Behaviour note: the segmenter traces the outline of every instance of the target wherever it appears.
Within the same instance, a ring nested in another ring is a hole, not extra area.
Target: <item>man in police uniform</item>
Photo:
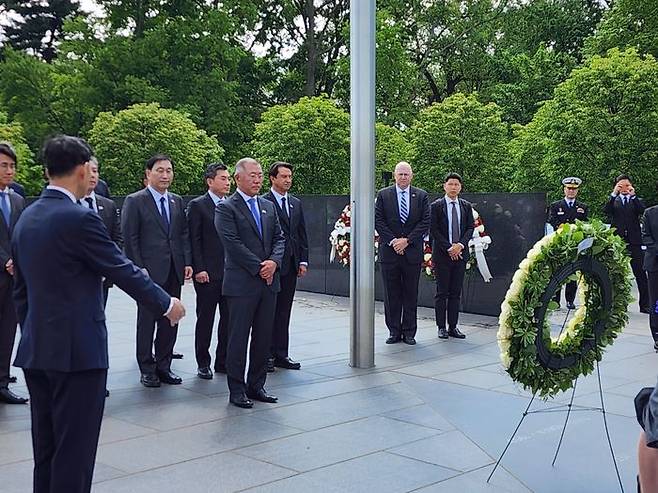
[[[561,224],[568,223],[575,223],[576,220],[587,221],[588,217],[588,206],[582,202],[576,200],[582,180],[576,177],[569,177],[562,180],[564,187],[564,198],[551,204],[549,208],[548,222],[556,231]],[[565,295],[567,303],[567,308],[571,310],[575,309],[574,303],[577,286],[576,281],[571,281],[566,284]],[[555,301],[560,303],[561,289],[556,292]]]

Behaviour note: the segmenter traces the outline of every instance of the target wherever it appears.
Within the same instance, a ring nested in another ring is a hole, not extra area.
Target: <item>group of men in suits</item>
[[[375,209],[375,226],[379,236],[378,257],[382,274],[384,294],[385,322],[389,331],[388,344],[403,342],[410,345],[416,345],[418,284],[424,256],[424,239],[429,230],[432,247],[432,266],[436,278],[435,317],[439,338],[444,339],[451,337],[462,339],[466,337],[459,329],[458,323],[462,286],[469,255],[468,243],[472,236],[474,225],[472,207],[470,203],[459,197],[464,182],[458,173],[448,173],[443,180],[444,196],[429,204],[428,194],[424,190],[411,186],[413,172],[409,163],[401,162],[396,165],[394,173],[395,185],[383,189],[378,192]]]

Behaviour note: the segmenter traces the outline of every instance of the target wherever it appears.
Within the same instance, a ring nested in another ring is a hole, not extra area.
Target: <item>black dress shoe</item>
[[[298,370],[301,368],[301,364],[295,361],[288,357],[282,359],[274,359],[273,365],[276,367],[287,369]]]
[[[404,336],[403,339],[402,339],[405,344],[411,345],[415,345],[416,343],[416,341],[414,337],[408,336]]]
[[[110,396],[110,394],[109,390],[106,389],[105,392],[105,396],[106,398]]]
[[[386,339],[386,344],[394,344],[399,342],[402,340],[402,336],[400,335],[392,335]]]
[[[438,338],[443,339],[448,339],[449,335],[448,336],[448,332],[445,327],[438,327]]]
[[[226,374],[226,369],[225,365],[215,365],[214,369],[215,373],[219,373]]]
[[[275,372],[274,358],[268,358],[267,360],[266,367],[266,371],[269,373]]]
[[[25,404],[28,402],[28,398],[23,398],[15,394],[5,387],[6,388],[0,388],[0,402],[3,402],[7,404]]]
[[[180,353],[173,352],[172,355],[172,359],[183,359],[184,355]]]
[[[169,370],[170,371],[158,371],[157,374],[158,377],[161,382],[172,385],[177,385],[182,383],[182,379],[178,376]]]
[[[13,376],[10,376],[9,379],[9,383],[16,383],[17,381],[17,377]]]
[[[236,406],[241,408],[248,409],[253,407],[253,402],[247,398],[246,394],[231,394],[229,398],[230,403]]]
[[[448,335],[451,337],[459,339],[465,339],[466,335],[462,333],[461,333],[457,327],[448,330]]]
[[[202,367],[197,369],[197,374],[199,378],[208,380],[213,379],[213,374],[210,368],[211,367]]]
[[[257,391],[247,391],[246,396],[251,399],[267,403],[276,403],[278,400],[278,398],[274,396],[269,394],[262,388]]]
[[[140,382],[146,387],[150,387],[154,388],[156,387],[160,387],[161,383],[159,377],[154,373],[144,373],[141,375]]]
[[[576,304],[575,306],[574,302],[568,302],[566,306],[568,310],[575,310],[576,308]]]

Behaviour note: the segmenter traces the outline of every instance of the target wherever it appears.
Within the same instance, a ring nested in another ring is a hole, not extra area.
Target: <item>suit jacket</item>
[[[389,244],[394,238],[408,238],[409,244],[405,251],[404,256],[408,263],[419,264],[423,262],[423,239],[429,230],[430,218],[430,212],[428,195],[424,190],[409,186],[409,214],[406,222],[402,224],[399,215],[398,195],[396,185],[379,190],[376,200],[375,211],[375,227],[379,237],[378,259],[383,263],[395,262],[399,256]]]
[[[432,258],[435,265],[439,261],[444,261],[449,258],[448,250],[451,246],[450,238],[448,229],[449,225],[445,198],[441,197],[431,204],[430,211],[430,235],[432,239]],[[458,241],[464,246],[462,253],[463,260],[466,261],[470,258],[470,253],[468,244],[473,235],[474,225],[472,206],[469,202],[463,199],[459,198],[460,210],[460,237]]]
[[[610,198],[604,207],[604,211],[610,223],[616,230],[617,234],[623,238],[628,245],[642,245],[642,236],[640,222],[643,213],[646,208],[643,201],[639,197],[631,198],[626,206],[623,205],[622,196],[618,195],[617,197],[610,196]]]
[[[215,226],[215,204],[210,195],[207,193],[188,202],[187,217],[191,244],[192,260],[192,266],[195,274],[206,271],[212,281],[222,281],[224,274],[224,249]]]
[[[642,220],[642,235],[643,243],[646,247],[644,254],[644,260],[643,267],[646,272],[654,272],[658,271],[658,206],[654,206],[645,210]]]
[[[110,192],[109,188],[107,184],[104,180],[100,179],[99,179],[94,191],[95,191],[95,194],[100,195],[106,198],[110,198]]]
[[[170,303],[170,297],[125,257],[109,236],[99,216],[91,210],[75,204],[64,194],[55,190],[45,190],[37,201],[25,210],[16,226],[12,239],[12,252],[16,267],[14,281],[14,300],[22,333],[14,365],[22,368],[68,372],[108,368],[107,338],[101,278],[105,276],[131,296],[159,315],[165,313]]]
[[[168,231],[153,197],[150,191],[146,188],[125,197],[121,217],[121,221],[125,253],[136,265],[147,269],[149,276],[157,283],[162,285],[167,281],[172,261],[181,286],[184,282],[184,267],[192,265],[191,251],[187,221],[185,214],[183,201],[181,197],[169,191],[170,226]]]
[[[254,217],[240,193],[236,192],[226,200],[218,204],[215,213],[215,225],[225,251],[225,266],[222,293],[228,296],[248,296],[259,292],[266,283],[259,275],[262,261],[269,259],[281,266],[285,247],[285,241],[273,203],[262,198],[258,199],[263,235],[261,239]],[[280,291],[279,272],[277,268],[272,285],[266,287],[274,292]]]
[[[290,218],[285,214],[273,193],[270,191],[262,196],[274,204],[282,231],[285,239],[285,246],[283,258],[280,270],[281,275],[286,275],[292,267],[297,272],[300,262],[304,262],[308,263],[308,241],[304,215],[301,201],[295,196],[288,194],[288,198]]]
[[[123,247],[123,239],[120,220],[120,212],[113,200],[100,195],[96,194],[96,202],[98,210],[98,213],[107,229],[109,236],[117,245],[121,250]],[[110,287],[112,286],[112,282],[106,279],[103,286]]]
[[[552,203],[549,207],[549,214],[548,221],[556,230],[561,224],[568,223],[575,223],[576,220],[587,221],[588,217],[588,206],[582,202],[575,200],[572,208],[568,206],[565,199],[560,200]]]
[[[24,188],[21,184],[14,182],[13,182],[8,186],[13,190],[19,195],[24,198],[26,197],[25,189]]]
[[[11,210],[9,228],[6,224],[4,220],[0,217],[0,285],[5,285],[12,280],[12,276],[6,270],[5,266],[8,260],[12,258],[11,249],[11,237],[18,220],[25,207],[25,201],[23,197],[17,193],[8,193]]]

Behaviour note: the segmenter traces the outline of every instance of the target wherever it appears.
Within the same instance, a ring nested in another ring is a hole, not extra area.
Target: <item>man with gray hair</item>
[[[237,162],[234,176],[237,188],[234,194],[217,205],[215,212],[215,226],[225,251],[225,267],[221,294],[226,297],[229,314],[229,334],[226,361],[226,369],[231,403],[242,408],[252,408],[254,400],[269,403],[277,402],[277,398],[267,393],[265,389],[267,359],[269,355],[277,294],[280,290],[279,269],[281,265],[285,248],[285,241],[273,202],[257,197],[263,183],[263,172],[259,162],[251,158],[244,158]],[[251,333],[249,367],[246,384],[244,378],[249,338]]]
[[[395,185],[383,189],[377,194],[375,213],[375,226],[379,236],[379,246],[378,255],[383,279],[384,293],[385,319],[390,335],[385,343],[392,344],[402,341],[410,345],[416,344],[415,335],[417,328],[417,304],[418,286],[423,256],[424,237],[429,229],[430,215],[428,196],[424,190],[410,186],[413,176],[412,167],[407,162],[401,162],[396,165],[394,173]]]

